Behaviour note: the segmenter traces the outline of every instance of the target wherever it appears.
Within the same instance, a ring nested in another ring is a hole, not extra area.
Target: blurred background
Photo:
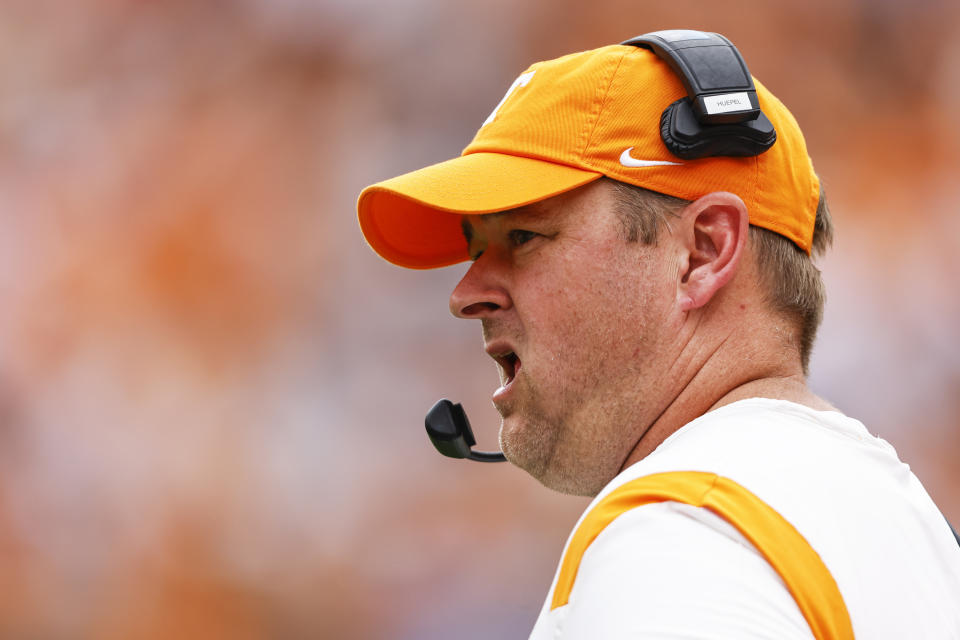
[[[514,79],[529,63],[668,27],[720,31],[737,43],[756,75],[794,110],[832,202],[839,238],[823,265],[830,298],[811,373],[817,391],[896,446],[949,518],[960,525],[960,126],[960,5],[950,0],[810,0],[803,2],[568,0],[253,0],[186,2],[6,0],[0,7],[0,620],[1,638],[373,638],[400,639],[526,637],[544,598],[567,534],[587,501],[553,494],[508,465],[476,465],[442,459],[421,429],[424,412],[442,394],[464,401],[483,449],[495,447],[497,417],[488,400],[497,380],[476,328],[447,314],[447,295],[466,268],[411,273],[385,264],[366,247],[355,221],[354,199],[366,184],[457,155]]]

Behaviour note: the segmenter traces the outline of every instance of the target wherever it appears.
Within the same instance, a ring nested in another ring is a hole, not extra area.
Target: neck
[[[787,400],[799,404],[821,411],[839,411],[833,405],[815,394],[809,389],[803,376],[801,374],[775,378],[763,378],[747,382],[731,390],[710,407],[708,411],[716,409],[740,400],[752,398],[766,398]]]
[[[726,339],[704,360],[691,367],[686,375],[678,374],[680,391],[643,433],[621,468],[625,468],[649,455],[669,436],[694,419],[708,412],[740,400],[752,398],[765,398],[786,400],[810,407],[816,410],[837,411],[834,407],[809,389],[797,354],[792,350],[784,350],[782,342],[774,341],[766,345],[753,334],[741,341]]]

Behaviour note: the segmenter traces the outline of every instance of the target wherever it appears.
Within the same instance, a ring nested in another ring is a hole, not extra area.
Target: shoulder
[[[623,472],[599,495],[586,513],[611,493],[639,478],[679,471],[707,472],[729,479],[746,489],[794,527],[826,566],[840,590],[858,634],[916,630],[919,626],[933,632],[960,619],[960,554],[944,520],[920,483],[888,443],[870,435],[862,424],[839,413],[815,411],[792,403],[754,399],[735,403],[699,418],[671,436],[651,455]],[[726,624],[740,624],[740,611],[786,629],[772,636],[788,637],[798,610],[779,575],[735,528],[706,509],[665,502],[625,510],[607,524],[583,553],[582,564],[565,611],[551,615],[567,619],[568,630],[602,615],[616,628],[634,628],[634,617],[647,617],[647,603],[656,608],[649,619],[664,622],[662,616],[684,610],[687,616],[680,624],[719,623],[712,619],[714,601],[723,605]]]

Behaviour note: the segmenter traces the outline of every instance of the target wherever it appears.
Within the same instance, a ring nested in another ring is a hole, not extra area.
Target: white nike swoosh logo
[[[683,163],[667,161],[651,160],[639,160],[632,157],[629,153],[633,150],[633,146],[623,151],[619,159],[621,164],[626,167],[645,167],[671,165],[682,165]]]

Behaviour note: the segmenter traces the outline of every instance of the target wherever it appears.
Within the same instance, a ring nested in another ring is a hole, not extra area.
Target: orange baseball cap
[[[710,157],[686,161],[671,154],[660,137],[660,114],[673,102],[687,95],[680,78],[652,51],[628,45],[612,45],[534,64],[518,78],[459,157],[368,186],[360,193],[357,206],[360,226],[368,243],[382,258],[404,267],[425,269],[450,265],[470,259],[459,216],[491,213],[515,208],[566,192],[603,176],[689,201],[714,191],[730,191],[740,196],[748,209],[750,223],[779,233],[810,253],[820,186],[798,125],[786,107],[754,78],[760,107],[777,131],[776,143],[764,153],[751,157]]]

